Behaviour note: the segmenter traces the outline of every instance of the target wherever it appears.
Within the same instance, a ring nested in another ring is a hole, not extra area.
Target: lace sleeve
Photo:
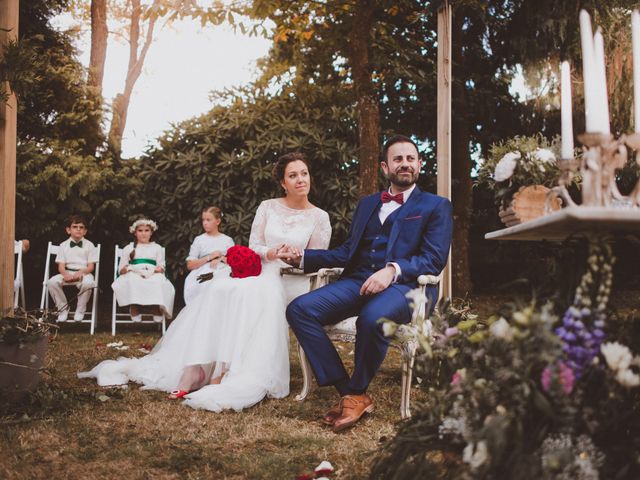
[[[266,254],[269,248],[266,244],[265,231],[267,220],[267,215],[265,202],[262,202],[259,206],[257,210],[252,224],[249,242],[249,247],[260,255],[261,259],[266,261]]]
[[[328,248],[330,242],[332,230],[327,212],[321,210],[321,214],[316,222],[315,226],[308,243],[307,248],[312,249],[324,249]]]

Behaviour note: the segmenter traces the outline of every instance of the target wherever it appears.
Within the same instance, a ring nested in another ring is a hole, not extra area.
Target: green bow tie
[[[83,244],[82,240],[78,242],[75,242],[71,240],[70,242],[70,246],[71,248],[76,247],[76,246],[81,248],[83,245]]]

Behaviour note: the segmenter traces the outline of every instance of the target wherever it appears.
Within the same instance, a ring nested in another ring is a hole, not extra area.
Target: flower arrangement
[[[416,359],[417,374],[429,388],[429,401],[414,410],[412,418],[400,425],[397,436],[383,445],[372,472],[372,478],[454,478],[477,479],[502,478],[535,479],[543,478],[565,479],[640,478],[640,348],[640,316],[636,315],[621,321],[604,308],[610,292],[610,274],[613,256],[604,241],[591,241],[587,268],[570,308],[560,309],[551,303],[517,302],[506,305],[496,314],[484,320],[462,315],[445,303],[432,318],[431,348]]]
[[[494,191],[496,203],[504,207],[508,204],[513,196],[520,188],[532,185],[541,185],[553,187],[561,174],[556,162],[559,157],[559,138],[549,141],[540,134],[532,136],[517,136],[500,143],[493,144],[490,148],[488,157],[484,160],[479,170],[477,184],[486,186]]]

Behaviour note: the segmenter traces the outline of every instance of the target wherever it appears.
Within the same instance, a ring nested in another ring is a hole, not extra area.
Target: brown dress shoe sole
[[[374,403],[365,408],[360,416],[342,424],[333,427],[333,432],[336,433],[348,428],[352,426],[360,420],[364,415],[368,413],[370,414],[374,412],[375,408]]]

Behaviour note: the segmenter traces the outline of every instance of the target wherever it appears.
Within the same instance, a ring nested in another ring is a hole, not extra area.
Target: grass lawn
[[[393,348],[370,389],[378,410],[351,430],[336,435],[319,422],[319,416],[338,399],[333,388],[314,389],[306,401],[298,402],[293,398],[302,386],[295,340],[291,340],[291,395],[284,400],[267,400],[240,413],[231,411],[220,413],[197,411],[167,399],[165,393],[142,390],[134,383],[127,389],[102,389],[92,380],[78,380],[75,373],[89,368],[104,359],[143,354],[136,350],[143,344],[155,344],[160,335],[151,327],[137,327],[142,333],[126,328],[114,338],[131,347],[129,351],[119,352],[104,345],[115,340],[108,332],[89,336],[87,326],[65,325],[49,347],[43,380],[36,393],[20,405],[0,404],[0,479],[71,478],[279,478],[292,479],[303,473],[310,473],[323,460],[329,460],[337,470],[333,478],[365,478],[381,441],[394,434],[394,424],[399,421],[400,369],[400,354]],[[347,363],[351,357],[351,345],[340,345]],[[415,387],[412,400],[424,399],[425,392]]]
[[[167,478],[292,479],[301,474],[310,473],[323,460],[329,460],[337,470],[332,478],[349,479],[366,478],[380,443],[393,435],[399,421],[400,369],[400,354],[392,348],[370,389],[378,410],[349,430],[336,435],[319,422],[319,416],[338,399],[333,388],[315,388],[306,401],[298,402],[293,398],[301,386],[301,375],[293,336],[291,343],[291,395],[284,400],[267,400],[241,413],[196,411],[168,399],[164,392],[146,391],[133,384],[127,389],[104,389],[97,387],[94,380],[77,380],[75,372],[90,368],[103,359],[144,354],[136,350],[142,345],[155,343],[161,335],[151,326],[123,327],[115,339],[131,347],[123,353],[104,345],[115,340],[101,324],[99,334],[90,337],[87,325],[65,325],[50,344],[42,382],[37,391],[20,404],[8,404],[0,399],[0,479],[110,478],[127,479]],[[509,297],[492,295],[473,298],[473,310],[485,318]],[[638,311],[638,291],[618,295],[615,303],[627,313]],[[412,406],[428,397],[424,389],[413,387]],[[349,367],[352,346],[339,345]]]

